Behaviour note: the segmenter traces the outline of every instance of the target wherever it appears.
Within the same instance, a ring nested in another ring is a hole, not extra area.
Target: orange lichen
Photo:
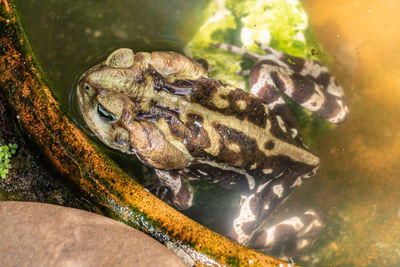
[[[7,0],[0,0],[0,8],[3,3],[4,7],[4,8],[6,12],[10,12],[10,8],[8,3]]]

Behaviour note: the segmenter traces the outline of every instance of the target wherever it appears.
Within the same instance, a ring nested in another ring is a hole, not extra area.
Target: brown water
[[[400,2],[392,0],[377,1],[369,0],[358,1],[352,0],[303,0],[311,21],[312,27],[320,41],[335,60],[334,72],[344,87],[350,110],[348,120],[334,130],[326,134],[320,142],[315,142],[313,149],[321,158],[321,166],[317,175],[312,179],[296,192],[298,199],[307,199],[307,194],[312,193],[312,200],[318,203],[318,207],[326,212],[327,229],[315,249],[323,267],[328,263],[333,266],[400,266],[400,117],[398,110],[400,106],[400,57],[398,52],[400,40]],[[301,205],[292,203],[287,206]]]
[[[400,107],[400,63],[397,51],[400,41],[400,17],[398,13],[400,2],[393,0],[374,1],[370,0],[303,0],[313,28],[319,40],[334,59],[333,71],[344,88],[350,110],[348,120],[331,131],[318,135],[318,140],[314,140],[311,150],[321,157],[321,166],[316,176],[301,186],[283,206],[281,211],[288,214],[311,207],[318,209],[325,217],[326,228],[312,250],[302,258],[306,265],[335,266],[400,266],[400,125],[397,112]],[[49,1],[21,1],[21,11],[27,32],[36,54],[62,102],[66,107],[70,90],[78,76],[118,46],[130,47],[136,50],[171,50],[180,51],[201,23],[201,8],[197,1],[165,1],[80,1],[73,4],[68,0]],[[123,156],[111,153],[112,156],[124,164]],[[74,119],[81,125],[78,115],[72,114]]]

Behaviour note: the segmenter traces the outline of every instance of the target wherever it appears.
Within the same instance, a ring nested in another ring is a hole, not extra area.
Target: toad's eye
[[[90,84],[89,84],[85,82],[84,82],[80,84],[80,88],[82,89],[84,94],[88,95],[89,97],[93,97],[96,93],[95,87],[94,89]]]
[[[97,109],[98,115],[99,113],[100,118],[106,122],[112,123],[118,120],[118,116],[117,116],[114,114],[105,109],[101,104],[98,104]]]

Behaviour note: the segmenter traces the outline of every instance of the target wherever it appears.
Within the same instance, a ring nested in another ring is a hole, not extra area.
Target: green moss
[[[18,146],[16,145],[18,144],[13,144],[9,143],[11,144],[0,146],[0,177],[4,179],[8,173],[11,166],[10,162],[10,158],[14,155]]]
[[[199,31],[187,46],[186,51],[194,57],[207,59],[211,67],[210,72],[210,76],[238,87],[247,89],[245,78],[236,74],[243,69],[243,60],[240,56],[212,47],[210,43],[228,43],[243,47],[249,50],[261,53],[265,53],[255,45],[255,41],[259,41],[265,44],[290,54],[305,57],[310,56],[313,48],[306,40],[307,22],[307,16],[299,1],[275,0],[271,1],[263,0],[248,1],[230,0],[225,1],[217,0],[212,0],[205,12],[206,20]]]
[[[0,201],[22,201],[22,199],[20,195],[14,193],[8,192],[0,188]]]

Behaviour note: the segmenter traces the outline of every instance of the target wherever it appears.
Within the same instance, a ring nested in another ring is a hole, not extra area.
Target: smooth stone
[[[48,204],[27,202],[7,202],[0,202],[0,266],[7,266],[186,266],[177,256],[155,240],[145,234],[122,223],[103,216],[81,210]]]

